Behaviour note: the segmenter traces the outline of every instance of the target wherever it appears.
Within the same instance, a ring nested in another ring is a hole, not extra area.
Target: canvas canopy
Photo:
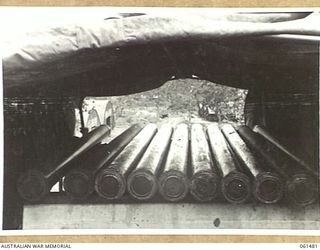
[[[107,17],[98,21],[85,20],[74,24],[62,25],[23,34],[16,40],[5,39],[4,47],[3,69],[4,75],[4,96],[107,96],[127,94],[149,90],[160,86],[168,80],[178,78],[194,78],[208,80],[216,83],[240,88],[290,92],[309,92],[317,89],[319,76],[320,15],[316,13],[243,13],[223,15],[211,14],[169,14],[155,15],[139,13],[133,13]]]

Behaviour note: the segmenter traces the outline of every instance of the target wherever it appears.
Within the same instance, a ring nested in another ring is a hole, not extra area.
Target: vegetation
[[[187,119],[198,117],[198,102],[207,105],[216,113],[219,122],[229,122],[244,123],[243,114],[244,102],[246,94],[245,90],[238,89],[212,83],[207,81],[190,79],[171,80],[159,88],[149,91],[126,96],[113,97],[111,98],[115,108],[115,113],[117,117],[125,117],[132,122],[144,120],[150,122],[157,122],[161,119],[180,116]]]

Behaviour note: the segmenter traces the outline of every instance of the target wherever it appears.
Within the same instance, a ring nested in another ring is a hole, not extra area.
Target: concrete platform
[[[250,204],[236,205],[224,203],[208,203],[204,204],[188,203],[171,204],[165,203],[151,204],[153,203],[135,204],[92,204],[88,205],[80,204],[56,204],[26,205],[24,209],[23,220],[23,229],[123,229],[128,228],[133,229],[137,228],[172,229],[304,229],[315,230],[320,229],[320,212],[319,205],[316,205],[301,209],[295,209],[289,208],[283,205],[259,205]]]

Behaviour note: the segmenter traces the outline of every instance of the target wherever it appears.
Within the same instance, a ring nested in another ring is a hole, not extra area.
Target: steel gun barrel
[[[218,171],[213,163],[211,156],[210,150],[206,136],[202,124],[192,124],[191,129],[191,149],[190,147],[191,155],[191,176],[190,191],[194,198],[200,201],[209,201],[217,197],[220,187],[220,180]]]
[[[242,126],[238,128],[239,135],[243,138],[247,145],[257,152],[266,162],[286,180],[285,196],[291,203],[297,206],[306,206],[315,202],[317,198],[318,192],[317,182],[315,178],[311,175],[307,173],[301,168],[297,167],[296,163],[290,163],[287,158],[283,158],[280,151],[278,150],[271,144],[269,142],[246,126]]]
[[[267,130],[260,126],[256,125],[255,125],[253,129],[253,131],[259,134],[275,146],[283,152],[301,166],[308,172],[309,172],[315,176],[319,176],[319,172],[317,171],[309,165],[306,162],[299,158],[291,152],[267,131]]]
[[[140,131],[140,132],[123,150],[109,165],[100,169],[96,176],[95,183],[95,189],[98,194],[102,197],[110,200],[117,199],[121,198],[124,194],[126,189],[126,179],[132,170],[135,168],[149,144],[156,133],[157,132],[157,128],[155,124],[149,124]]]
[[[99,170],[101,168],[111,162],[136,135],[140,132],[143,127],[143,124],[134,124],[119,135],[107,144],[103,144],[97,145],[89,151],[75,163],[80,165],[80,167],[74,168],[66,173],[64,180],[64,188],[66,193],[71,197],[75,199],[85,199],[94,192],[94,182],[96,174]]]
[[[165,165],[163,171],[160,176],[159,181],[159,189],[160,193],[165,200],[172,202],[182,200],[187,194],[189,190],[189,183],[187,175],[188,159],[188,146],[189,142],[188,133],[188,125],[183,123],[177,125],[173,133],[172,137],[171,144]]]
[[[158,189],[158,184],[157,177],[164,159],[168,151],[170,145],[173,128],[169,125],[163,125],[158,131],[143,156],[141,160],[137,166],[132,172],[129,176],[127,180],[127,189],[131,196],[139,200],[147,200],[152,198],[156,193]]]
[[[221,191],[226,200],[232,203],[242,203],[246,201],[250,198],[251,192],[251,185],[250,180],[247,175],[239,171],[228,147],[228,145],[222,133],[219,128],[217,124],[210,124],[207,128],[207,132],[211,149],[215,163],[218,168],[220,172],[221,178]]]
[[[279,175],[271,169],[263,167],[261,163],[249,148],[239,135],[232,125],[227,124],[222,126],[221,130],[226,138],[231,148],[236,156],[239,160],[240,164],[250,173],[253,178],[253,194],[255,198],[259,201],[263,203],[275,203],[279,201],[283,196],[284,190],[284,186]]]
[[[108,126],[102,125],[85,136],[79,146],[74,152],[69,155],[55,167],[47,173],[43,173],[36,169],[31,169],[19,177],[17,184],[17,189],[21,197],[26,200],[33,201],[37,201],[44,197],[50,190],[52,186],[60,180],[64,175],[69,168],[73,166],[72,163],[74,160],[97,144],[101,142],[110,132],[110,128]]]

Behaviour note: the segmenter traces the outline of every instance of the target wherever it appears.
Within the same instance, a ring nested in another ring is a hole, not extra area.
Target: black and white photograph
[[[181,8],[45,7],[29,8],[2,8],[0,20],[4,26],[1,32],[1,46],[3,89],[3,135],[2,230],[34,230],[101,229],[150,229],[210,229],[213,233],[222,229],[239,230],[320,230],[319,181],[319,80],[320,16],[319,9]]]

